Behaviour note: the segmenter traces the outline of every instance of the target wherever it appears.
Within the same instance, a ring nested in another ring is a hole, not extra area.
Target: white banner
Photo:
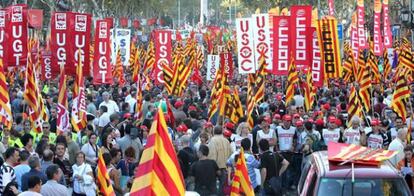
[[[236,19],[237,41],[238,56],[239,72],[241,74],[255,73],[256,69],[255,68],[255,60],[254,49],[253,38],[254,40],[253,33],[253,26],[251,18],[240,18]]]
[[[267,66],[265,68],[267,72],[271,72],[273,67],[272,64],[272,56],[270,50],[270,43],[269,18],[269,14],[254,14],[252,17],[254,43],[255,53],[256,70],[260,69],[259,68],[259,64],[260,56],[264,53],[266,61]]]
[[[220,59],[219,55],[208,55],[207,58],[207,80],[209,81],[213,81],[215,79],[218,68],[219,70]]]
[[[131,30],[129,29],[116,29],[116,44],[117,50],[115,51],[120,51],[121,60],[123,65],[126,66],[128,66],[130,55],[130,50],[131,34]]]

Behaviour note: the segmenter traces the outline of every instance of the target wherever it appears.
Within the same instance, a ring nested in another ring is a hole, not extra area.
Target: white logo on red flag
[[[55,13],[55,29],[60,30],[66,30],[67,26],[67,14],[65,13]]]
[[[154,70],[153,77],[154,80],[155,78],[156,84],[162,84],[165,82],[163,78],[163,74],[162,70],[164,65],[169,66],[171,66],[172,51],[172,47],[171,38],[172,33],[171,31],[163,30],[157,30],[159,31],[155,31],[155,54],[156,66]]]
[[[290,62],[290,54],[289,50],[290,46],[289,35],[290,34],[289,29],[289,17],[287,16],[274,16],[273,19],[273,31],[274,29],[273,38],[273,44],[274,48],[273,55],[273,60],[274,65],[273,70],[273,74],[280,75],[287,75]]]
[[[11,21],[14,22],[23,22],[23,7],[21,6],[14,6],[13,8],[12,6],[12,10]]]
[[[253,39],[253,30],[252,25],[251,18],[238,18],[237,20],[236,18],[237,39],[238,57],[239,69],[239,73],[242,74],[255,73],[256,69],[255,68],[255,60]]]
[[[6,14],[5,10],[0,10],[0,27],[5,27],[5,24]]]
[[[311,69],[313,82],[314,86],[318,87],[322,87],[324,78],[323,79],[324,70],[322,64],[322,56],[321,51],[319,46],[319,42],[317,33],[316,28],[312,27],[309,33],[312,35],[311,46],[312,44],[312,64]]]
[[[87,15],[76,15],[75,20],[75,31],[86,32],[87,22]]]
[[[309,60],[309,54],[312,48],[308,44],[308,37],[307,28],[311,27],[312,17],[311,18],[312,10],[312,6],[292,6],[291,9],[291,32],[292,46],[291,51],[294,56],[296,67],[297,65],[298,70],[302,70],[308,68],[311,62]]]

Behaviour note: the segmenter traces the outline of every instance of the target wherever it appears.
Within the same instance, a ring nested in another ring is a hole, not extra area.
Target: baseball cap
[[[303,124],[304,124],[302,120],[298,120],[296,123],[297,128],[298,127],[303,126]]]
[[[378,126],[380,123],[381,122],[377,119],[372,119],[371,121],[371,125],[374,126]]]
[[[287,121],[291,121],[292,119],[293,118],[289,115],[287,114],[283,116],[283,120]]]
[[[175,108],[178,108],[184,105],[185,104],[181,101],[176,101],[174,105]]]
[[[187,132],[188,129],[186,125],[184,124],[179,125],[177,128],[176,128],[178,132],[182,132],[183,133]]]
[[[328,121],[330,123],[336,123],[336,119],[337,120],[335,116],[329,116]]]
[[[280,114],[274,114],[273,119],[281,119],[281,118]]]

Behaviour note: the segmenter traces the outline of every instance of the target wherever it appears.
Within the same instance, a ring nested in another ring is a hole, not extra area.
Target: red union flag
[[[80,62],[83,67],[83,74],[85,77],[90,75],[90,44],[91,18],[91,14],[72,13],[70,16],[70,26],[71,30],[70,32],[71,36],[68,37],[69,50],[68,54],[69,65],[65,67],[65,72],[67,75],[76,76],[76,68],[79,62],[77,58],[81,58]]]
[[[289,28],[289,16],[273,16],[273,48],[274,46],[273,55],[273,71],[272,73],[276,75],[287,75],[290,62],[289,63],[290,57],[290,44],[289,35],[290,37]]]
[[[225,53],[221,53],[220,56],[220,65],[223,65],[224,71],[223,69],[225,77],[228,77],[228,80],[231,80],[233,75],[233,63],[232,54],[227,52]]]
[[[255,73],[256,69],[255,64],[255,60],[253,39],[253,29],[252,25],[251,18],[238,18],[237,20],[236,18],[237,42],[238,56],[239,70],[238,68],[239,74],[242,74]]]
[[[2,9],[0,9],[0,59],[3,59],[4,62],[4,55],[5,49],[4,51],[5,45],[5,32],[6,16],[6,10]]]
[[[111,46],[110,35],[109,20],[104,19],[102,20],[98,20],[96,21],[94,53],[93,70],[93,83],[97,85],[104,84],[112,84],[113,80],[112,75],[112,69],[110,61],[110,44]]]
[[[355,62],[357,65],[357,61],[359,56],[359,41],[358,37],[357,20],[357,15],[355,11],[352,17],[351,30],[351,47],[352,49]]]
[[[56,12],[52,14],[51,23],[51,37],[50,46],[52,55],[51,60],[51,66],[59,67],[59,69],[68,67],[68,61],[69,47],[68,40],[70,35],[69,30],[69,16],[73,13],[67,12]]]
[[[383,51],[383,47],[381,31],[381,0],[375,0],[374,7],[374,45],[373,50],[375,55],[377,56],[381,56]]]
[[[51,61],[52,54],[51,51],[42,51],[41,54],[41,79],[44,81],[48,80],[53,79],[57,76],[57,73],[59,73],[59,68],[56,63],[56,66],[52,66]]]
[[[266,63],[266,65],[265,69],[267,72],[271,72],[273,67],[272,64],[272,58],[270,50],[270,45],[269,18],[269,14],[254,14],[252,17],[253,31],[255,54],[256,70],[258,70],[260,65],[259,66],[259,61],[261,56],[264,55]]]
[[[311,50],[311,46],[308,46],[308,37],[309,33],[307,33],[308,27],[311,27],[312,19],[312,6],[291,6],[290,26],[291,38],[290,36],[291,42],[291,51],[294,56],[296,66],[298,70],[302,70],[308,68],[311,62],[309,60],[309,54]]]
[[[28,38],[27,13],[25,4],[19,4],[17,5],[11,6],[7,8],[8,16],[10,17],[6,17],[6,26],[5,24],[6,31],[6,35],[7,45],[5,52],[6,66],[21,66],[26,65],[27,61],[27,55],[28,51],[27,42]]]
[[[359,45],[359,49],[364,49],[369,47],[366,40],[365,30],[364,27],[365,23],[364,16],[365,18],[364,9],[364,0],[357,0],[357,24]]]
[[[383,0],[383,6],[382,4],[383,14],[383,25],[384,33],[383,31],[384,41],[384,47],[387,48],[392,48],[392,35],[390,27],[390,20],[389,13],[388,0]]]
[[[319,44],[318,35],[316,29],[317,28],[311,27],[309,31],[310,37],[312,38],[311,41],[310,45],[312,46],[312,50],[311,59],[312,60],[311,67],[311,71],[313,82],[313,86],[320,87],[322,87],[324,82],[324,71],[322,61],[322,56]]]
[[[159,30],[155,31],[155,59],[156,65],[153,70],[153,76],[152,76],[155,81],[155,84],[162,84],[164,83],[163,74],[162,69],[163,71],[163,65],[171,66],[172,50],[171,36],[172,32],[167,30]]]

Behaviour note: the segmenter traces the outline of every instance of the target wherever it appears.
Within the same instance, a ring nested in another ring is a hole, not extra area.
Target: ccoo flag
[[[342,75],[342,69],[340,52],[339,45],[338,33],[337,24],[337,19],[328,16],[318,21],[317,32],[318,32],[319,46],[321,46],[321,51],[323,62],[325,68],[325,72],[326,79],[333,78],[340,78]]]
[[[168,132],[166,122],[161,108],[159,108],[152,124],[150,132],[148,136],[146,149],[143,152],[140,163],[137,169],[130,195],[132,196],[147,195],[184,195],[185,193],[184,181],[174,148]]]

